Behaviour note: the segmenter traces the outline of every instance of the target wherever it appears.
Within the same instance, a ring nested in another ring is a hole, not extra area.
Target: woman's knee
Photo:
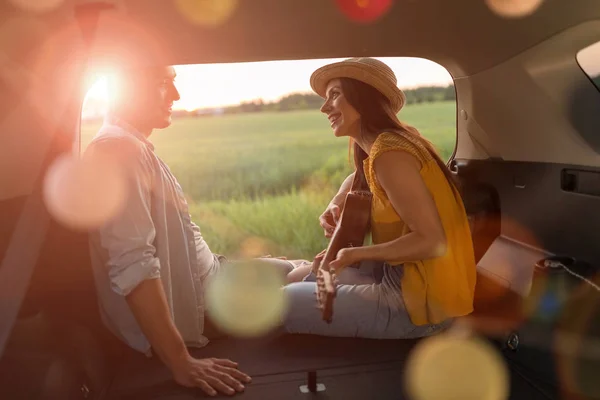
[[[316,284],[313,282],[295,282],[285,286],[283,289],[290,309],[302,309],[306,308],[310,305],[316,305]]]
[[[319,320],[320,312],[317,307],[316,294],[316,284],[309,282],[297,282],[286,285],[283,289],[288,305],[287,311],[283,321],[285,327],[287,331],[292,333],[297,332],[301,332],[308,326]]]

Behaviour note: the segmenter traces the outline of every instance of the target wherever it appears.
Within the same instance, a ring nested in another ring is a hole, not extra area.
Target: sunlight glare
[[[229,263],[210,279],[206,292],[206,300],[208,312],[214,320],[216,325],[225,332],[238,337],[256,337],[266,333],[278,326],[287,308],[287,302],[282,289],[284,282],[283,276],[274,265],[256,260],[242,261]]]
[[[238,5],[238,0],[175,0],[175,4],[183,16],[191,22],[195,24],[211,27],[215,27],[225,22],[234,12]]]
[[[492,400],[502,400],[508,398],[509,390],[509,377],[506,365],[495,349],[489,344],[478,338],[445,334],[428,338],[419,342],[409,357],[406,374],[407,388],[414,399],[419,400],[471,399]]]
[[[109,73],[103,73],[101,74],[90,74],[86,81],[85,87],[87,90],[82,111],[82,116],[84,119],[88,118],[96,118],[105,115],[110,106],[111,102],[118,96],[118,88],[115,88],[115,85],[109,88],[108,79],[109,81]]]
[[[510,18],[516,18],[525,17],[531,15],[540,7],[544,0],[486,0],[486,3],[493,12],[503,17]]]
[[[126,185],[124,176],[114,163],[98,157],[80,159],[69,155],[65,155],[58,158],[49,169],[44,181],[44,199],[49,211],[54,218],[65,225],[75,229],[89,229],[99,227],[119,212],[124,204],[126,196]]]
[[[93,98],[107,102],[109,101],[109,97],[107,79],[106,75],[101,77],[97,78],[93,84],[92,84],[87,93],[87,98]]]
[[[20,8],[25,11],[32,12],[41,13],[50,11],[60,6],[63,0],[10,0],[14,5]]]

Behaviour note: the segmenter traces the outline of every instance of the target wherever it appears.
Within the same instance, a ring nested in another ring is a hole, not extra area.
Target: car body
[[[578,63],[577,52],[600,41],[600,8],[595,0],[544,0],[533,14],[511,18],[494,13],[483,0],[396,0],[385,15],[371,23],[354,22],[341,13],[333,0],[241,0],[231,18],[216,27],[193,23],[175,8],[176,2],[157,0],[101,1],[66,0],[48,12],[24,11],[7,1],[1,3],[0,57],[0,139],[0,244],[2,303],[3,358],[0,364],[0,380],[14,398],[196,398],[200,393],[174,386],[165,367],[149,361],[116,360],[97,312],[91,274],[86,268],[86,234],[71,231],[52,220],[44,207],[42,183],[45,171],[58,156],[79,150],[79,130],[86,73],[123,57],[135,57],[135,40],[154,41],[167,51],[160,56],[171,64],[186,64],[327,58],[358,56],[426,58],[445,67],[453,77],[457,100],[457,146],[448,166],[456,176],[469,214],[480,275],[524,298],[530,294],[539,261],[557,255],[569,256],[593,266],[600,265],[597,228],[600,224],[600,93]],[[304,398],[307,390],[325,390],[318,395],[330,398],[397,398],[408,395],[402,379],[406,360],[416,342],[300,337],[215,342],[203,354],[236,359],[255,380],[239,398]],[[552,342],[556,336],[555,325],[538,325],[534,338],[547,344],[528,347],[528,335],[495,338],[502,345],[517,349],[505,357],[511,361],[511,399],[558,397],[563,390],[594,392],[554,374],[550,382],[538,382],[535,362],[523,369],[533,348],[549,360],[561,359]],[[599,339],[597,331],[579,337]]]

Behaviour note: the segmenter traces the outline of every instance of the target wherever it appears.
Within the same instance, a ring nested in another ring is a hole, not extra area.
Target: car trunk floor
[[[190,350],[195,357],[208,357],[227,358],[238,362],[241,370],[252,376],[253,382],[247,385],[244,392],[236,394],[234,398],[253,399],[305,399],[309,398],[328,399],[409,399],[405,391],[404,378],[405,363],[418,340],[385,340],[319,337],[311,335],[286,335],[277,337],[244,340],[231,338],[214,340],[206,348]],[[170,372],[159,361],[136,354],[119,364],[108,395],[109,399],[191,399],[208,397],[199,389],[184,388],[173,382]],[[511,399],[546,399],[533,386],[511,370]],[[310,379],[316,379],[315,392],[307,391]]]

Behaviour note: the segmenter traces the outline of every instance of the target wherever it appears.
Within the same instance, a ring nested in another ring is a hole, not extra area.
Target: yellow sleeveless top
[[[405,151],[415,156],[421,165],[420,173],[435,202],[446,235],[447,251],[445,255],[436,258],[421,260],[386,260],[391,266],[403,264],[404,272],[400,284],[403,299],[412,323],[416,325],[437,324],[448,318],[466,315],[472,312],[476,274],[476,266],[471,234],[464,205],[459,195],[455,195],[443,172],[425,146],[416,139],[404,133],[387,132],[379,135],[372,148],[369,156],[364,162],[365,174],[373,197],[371,223],[372,227],[372,240],[374,244],[389,242],[409,233],[409,229],[395,210],[377,180],[373,165],[376,158],[383,153],[389,151]]]

